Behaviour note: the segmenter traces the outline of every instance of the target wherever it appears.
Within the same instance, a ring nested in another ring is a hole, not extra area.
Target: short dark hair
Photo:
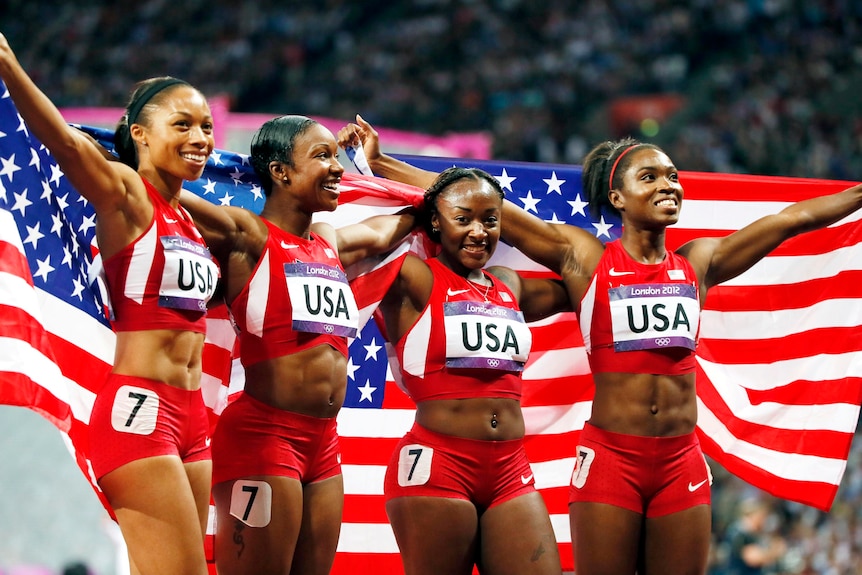
[[[295,141],[298,136],[304,133],[311,127],[318,124],[318,122],[305,116],[297,115],[285,115],[266,121],[253,136],[250,148],[250,161],[259,180],[265,195],[270,197],[273,187],[272,178],[269,171],[269,164],[274,161],[282,162],[292,167],[294,166],[293,154]]]

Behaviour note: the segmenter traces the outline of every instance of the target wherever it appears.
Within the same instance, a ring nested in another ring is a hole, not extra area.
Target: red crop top
[[[144,233],[120,251],[104,261],[107,287],[114,315],[112,325],[115,332],[157,329],[188,330],[205,334],[207,303],[214,293],[219,275],[219,270],[189,214],[180,206],[173,208],[145,178],[144,183],[154,208],[153,222]]]
[[[670,251],[663,262],[656,264],[644,264],[636,262],[626,253],[619,240],[607,244],[589,287],[579,306],[579,320],[592,372],[648,373],[670,375],[680,375],[694,371],[700,312],[698,281],[689,260]]]
[[[269,231],[265,248],[249,280],[237,297],[230,303],[230,310],[240,330],[240,357],[243,365],[247,366],[266,360],[290,354],[319,345],[328,344],[346,356],[348,352],[347,337],[355,337],[359,327],[359,314],[356,302],[342,265],[334,249],[325,239],[314,233],[307,240],[284,231],[264,219]]]
[[[435,278],[431,296],[419,319],[397,343],[396,348],[401,370],[402,388],[416,402],[437,399],[460,399],[480,397],[498,397],[520,399],[522,388],[521,372],[530,352],[532,337],[513,294],[502,282],[483,271],[492,285],[487,289],[455,273],[435,259],[427,259]]]

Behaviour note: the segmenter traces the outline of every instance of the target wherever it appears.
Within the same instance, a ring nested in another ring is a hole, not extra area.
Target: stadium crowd
[[[358,110],[374,125],[430,133],[485,131],[491,134],[495,159],[577,163],[596,140],[615,137],[607,113],[608,104],[621,96],[680,95],[686,104],[651,133],[633,134],[663,145],[681,169],[856,180],[862,180],[862,115],[856,94],[862,85],[862,3],[848,0],[582,0],[413,0],[401,2],[328,0],[296,6],[270,0],[239,2],[228,0],[146,0],[129,5],[106,0],[44,1],[7,0],[0,9],[3,31],[34,79],[59,106],[123,106],[134,81],[156,74],[178,74],[210,95],[227,94],[236,112],[285,112],[351,119]],[[857,437],[837,501],[830,513],[770,498],[719,469],[714,469],[714,575],[724,574],[730,551],[726,536],[739,513],[740,502],[752,497],[768,500],[772,508],[763,536],[783,538],[787,553],[763,573],[819,575],[862,574],[862,448]]]
[[[495,157],[510,160],[579,162],[588,145],[609,136],[606,105],[624,95],[681,94],[687,103],[654,137],[684,169],[862,180],[862,116],[853,87],[862,83],[862,4],[848,0],[690,0],[587,0],[575,3],[565,0],[413,0],[402,2],[327,0],[288,8],[272,0],[244,4],[228,0],[144,1],[128,6],[102,0],[82,0],[77,2],[9,0],[5,3],[4,30],[28,70],[60,106],[121,106],[132,83],[155,72],[180,75],[209,94],[229,94],[236,112],[288,112],[351,119],[358,110],[374,125],[437,134],[454,131],[488,131],[493,137]]]
[[[742,573],[761,573],[765,575],[857,575],[862,572],[862,443],[857,432],[850,454],[846,471],[834,503],[828,514],[814,508],[773,497],[733,476],[714,463],[710,461],[715,479],[713,487],[713,540],[710,575],[737,575],[729,567],[733,555],[732,534],[747,504],[754,501],[763,503],[769,511],[765,522],[754,538],[762,545],[779,542],[783,549],[778,560],[758,571],[754,570]]]

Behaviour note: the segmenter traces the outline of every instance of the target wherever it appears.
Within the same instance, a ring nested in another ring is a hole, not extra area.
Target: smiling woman
[[[134,87],[125,114],[117,125],[116,145],[121,161],[116,161],[82,132],[67,125],[59,111],[23,70],[4,37],[0,34],[0,74],[20,114],[34,135],[47,147],[74,188],[91,203],[96,213],[96,235],[107,278],[106,282],[115,314],[111,325],[117,337],[112,369],[106,381],[92,383],[98,391],[89,422],[90,456],[93,472],[121,528],[136,574],[177,573],[205,575],[207,571],[203,542],[207,522],[211,471],[208,431],[209,425],[200,389],[201,360],[205,332],[207,303],[214,293],[215,281],[195,281],[194,289],[185,289],[179,273],[190,264],[203,271],[198,277],[217,277],[218,270],[190,217],[178,204],[183,182],[198,179],[214,146],[212,114],[202,93],[182,80],[166,77],[149,79]]]
[[[579,319],[595,383],[592,411],[580,438],[570,494],[570,518],[577,574],[614,572],[704,573],[710,545],[710,474],[694,432],[697,419],[694,351],[697,345],[700,306],[709,288],[741,274],[789,237],[833,223],[862,207],[862,187],[857,186],[829,196],[798,203],[725,237],[694,239],[674,252],[665,247],[665,229],[678,221],[684,196],[676,166],[660,148],[626,139],[598,144],[584,159],[583,182],[592,210],[607,209],[619,214],[623,222],[622,238],[603,246],[595,237],[576,227],[547,224],[521,210],[506,211],[507,221],[518,222],[505,228],[505,238],[517,244],[523,252],[562,276],[572,301],[578,306]],[[649,466],[653,471],[647,476],[641,471]]]
[[[408,254],[395,281],[380,303],[389,340],[394,343],[404,388],[416,403],[415,424],[394,448],[384,481],[386,509],[407,575],[447,573],[468,575],[479,564],[483,573],[552,575],[561,573],[558,549],[544,500],[536,490],[533,473],[524,448],[525,423],[521,408],[522,374],[533,339],[526,323],[568,309],[568,297],[559,281],[521,278],[514,270],[497,266],[484,270],[499,243],[505,194],[496,179],[480,169],[452,168],[441,173],[426,190],[424,226],[432,240],[440,244],[440,255],[426,259]],[[371,132],[355,124],[338,132],[342,139],[346,130],[364,138]]]
[[[360,259],[390,249],[412,229],[415,217],[409,213],[375,217],[338,229],[311,219],[315,213],[336,210],[343,168],[337,157],[339,151],[331,131],[305,116],[283,116],[268,121],[257,131],[251,145],[251,161],[267,200],[259,215],[241,208],[216,206],[191,193],[182,198],[222,266],[223,294],[239,330],[240,358],[245,370],[245,392],[223,411],[213,437],[213,495],[217,514],[215,548],[216,565],[221,575],[299,573],[326,574],[332,566],[340,531],[343,491],[336,417],[343,403],[347,379],[347,339],[357,336],[359,313],[343,267]]]

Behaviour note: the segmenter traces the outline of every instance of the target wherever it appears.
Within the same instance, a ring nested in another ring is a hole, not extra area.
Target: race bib
[[[240,479],[234,482],[231,492],[230,507],[230,514],[249,526],[260,528],[265,527],[270,523],[272,507],[272,488],[267,482],[254,480]]]
[[[123,384],[116,392],[111,412],[111,424],[115,431],[140,435],[149,435],[155,430],[158,418],[160,402],[158,394],[152,390]]]
[[[691,284],[673,283],[671,284],[642,284],[617,287],[609,290],[610,308],[615,352],[672,347],[681,347],[695,349],[700,309],[696,287]]]
[[[299,331],[350,337],[355,337],[359,327],[359,311],[345,273],[336,267],[318,263],[292,263],[283,265],[289,295],[293,309],[292,328]]]
[[[522,312],[493,304],[470,301],[444,302],[444,322],[446,338],[446,363],[449,368],[469,368],[494,369],[521,372],[528,357],[532,342],[531,332],[524,322]]]
[[[211,258],[209,250],[204,246],[183,236],[161,236],[160,240],[164,251],[165,263],[159,293],[159,306],[206,312],[207,303],[215,291],[219,273],[218,268]]]
[[[398,460],[398,482],[399,486],[404,487],[422,485],[426,484],[430,478],[434,449],[431,447],[415,444],[410,444],[402,447],[399,453]]]

